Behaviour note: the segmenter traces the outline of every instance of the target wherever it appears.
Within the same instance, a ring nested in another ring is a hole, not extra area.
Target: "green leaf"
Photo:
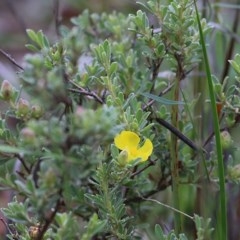
[[[240,74],[240,55],[238,54],[236,54],[234,58],[234,60],[229,60],[229,62],[235,71],[239,74]]]
[[[36,43],[41,47],[43,47],[43,35],[42,30],[39,30],[37,33],[37,42]]]
[[[1,210],[7,218],[11,219],[12,220],[16,223],[16,222],[21,223],[27,224],[25,223],[27,222],[31,222],[31,220],[28,215],[28,211],[27,207],[28,201],[27,199],[24,203],[20,202],[17,201],[16,197],[14,197],[13,201],[9,203],[7,208],[2,208]]]
[[[185,234],[179,234],[179,240],[188,240],[188,239]]]
[[[182,104],[181,105],[185,104],[184,102],[180,101],[175,101],[164,98],[153,94],[147,93],[144,93],[140,94],[146,97],[156,101],[163,104],[168,105],[178,105]]]
[[[118,155],[119,155],[119,151],[117,147],[113,144],[111,144],[111,154],[113,158],[117,159]]]
[[[19,148],[17,147],[6,145],[0,145],[0,152],[14,154],[19,154],[26,153],[28,152],[24,149]]]
[[[38,48],[31,44],[25,44],[25,47],[30,50],[34,52],[38,52],[40,50]]]
[[[153,11],[147,4],[140,2],[137,1],[136,3],[148,10],[150,13],[153,13]]]
[[[100,232],[106,227],[107,221],[108,220],[101,220],[103,221],[99,221],[97,222],[93,232],[92,231],[92,235],[94,235]]]
[[[29,38],[34,42],[38,42],[38,37],[36,33],[31,29],[27,29],[26,31]]]
[[[108,40],[105,40],[103,44],[104,45],[102,45],[107,57],[108,57],[109,60],[111,56],[111,51],[110,44]]]
[[[118,67],[118,63],[116,62],[112,62],[110,66],[109,75],[111,76],[117,71]]]
[[[165,238],[163,231],[159,224],[156,224],[155,227],[155,232],[157,239],[162,240],[166,239]]]
[[[46,36],[44,34],[43,37],[42,42],[44,47],[49,48],[50,46],[49,42]]]

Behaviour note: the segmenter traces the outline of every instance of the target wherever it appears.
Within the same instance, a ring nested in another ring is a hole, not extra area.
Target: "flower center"
[[[129,151],[132,156],[134,156],[134,157],[138,155],[138,149],[136,148],[132,148],[128,150],[131,150]]]

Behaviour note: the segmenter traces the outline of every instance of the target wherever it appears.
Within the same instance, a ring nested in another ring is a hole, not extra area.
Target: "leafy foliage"
[[[193,94],[194,82],[194,73],[201,64],[202,59],[200,35],[193,4],[187,0],[177,1],[165,1],[151,0],[140,4],[143,9],[127,16],[121,13],[103,14],[91,13],[87,10],[72,20],[73,27],[60,26],[60,38],[52,43],[42,31],[26,30],[31,42],[25,46],[33,52],[26,55],[24,59],[24,70],[19,73],[19,80],[23,88],[16,89],[6,80],[1,84],[0,99],[8,106],[0,121],[0,163],[5,172],[0,178],[1,187],[13,191],[14,197],[7,207],[1,210],[11,222],[8,239],[53,239],[145,239],[145,235],[152,239],[187,239],[194,235],[199,239],[211,239],[216,223],[196,215],[190,218],[193,230],[173,226],[172,211],[176,214],[187,211],[194,212],[193,205],[195,198],[185,197],[192,191],[192,196],[197,196],[198,186],[205,187],[206,182],[218,184],[217,165],[215,147],[212,141],[214,134],[207,132],[205,141],[197,135],[196,108],[200,98]],[[222,143],[224,150],[233,150],[227,156],[229,160],[235,151],[229,130],[235,128],[239,120],[239,87],[227,84],[227,77],[223,84],[217,77],[213,77],[214,89],[219,109]],[[146,162],[133,161],[129,164],[121,164],[121,158],[125,156],[114,144],[114,137],[123,130],[132,131],[144,139],[150,139],[154,147],[153,153]],[[180,204],[169,208],[157,207],[146,201],[150,196],[164,201],[174,181],[181,195],[177,200]],[[226,180],[239,183],[239,166],[233,162],[229,169]],[[235,84],[239,84],[240,56],[229,61],[236,73]],[[207,33],[209,28],[205,19],[201,19],[201,26],[203,33]],[[204,112],[211,111],[206,97]],[[173,156],[178,157],[173,165]],[[169,136],[171,131],[175,138]],[[173,170],[177,172],[177,178],[174,174]],[[204,164],[205,171],[201,170]]]

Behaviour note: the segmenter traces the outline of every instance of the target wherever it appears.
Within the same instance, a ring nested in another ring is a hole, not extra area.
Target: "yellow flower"
[[[152,153],[153,149],[153,145],[150,139],[146,139],[143,145],[139,147],[140,140],[139,136],[135,133],[130,131],[123,131],[114,138],[114,142],[117,148],[127,153],[127,156],[126,161],[129,162],[137,159],[141,159],[140,161],[142,162],[147,160],[148,158]]]

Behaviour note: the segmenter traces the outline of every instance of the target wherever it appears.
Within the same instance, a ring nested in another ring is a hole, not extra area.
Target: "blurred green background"
[[[71,18],[78,15],[86,8],[90,10],[90,12],[104,12],[121,11],[126,13],[135,12],[136,6],[135,0],[87,0],[89,1],[81,0],[36,0],[2,0],[0,3],[0,48],[11,55],[18,63],[21,63],[22,58],[26,51],[25,45],[28,41],[25,30],[29,28],[37,31],[41,29],[53,42],[56,35],[56,20],[61,24],[69,25]],[[0,53],[0,79],[6,78],[14,82],[14,73],[13,69],[17,69]]]

